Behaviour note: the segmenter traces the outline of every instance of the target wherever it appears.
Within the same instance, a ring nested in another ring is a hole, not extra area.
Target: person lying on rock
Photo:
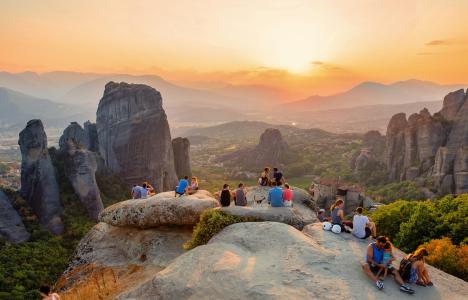
[[[283,207],[283,192],[281,188],[277,186],[275,181],[272,182],[272,186],[273,188],[269,191],[268,198],[268,202],[271,206],[272,207]]]
[[[352,222],[344,220],[344,201],[341,199],[337,199],[330,209],[331,213],[331,223],[334,225],[338,225],[341,227],[341,231],[344,232],[350,233],[351,231],[352,226]]]
[[[286,207],[292,207],[293,205],[292,201],[293,199],[293,192],[288,183],[285,183],[283,190],[283,205]]]
[[[352,234],[356,237],[360,239],[365,239],[372,235],[374,238],[376,235],[376,225],[366,216],[362,214],[363,212],[363,208],[359,206],[356,210],[356,213],[353,218],[353,223],[347,225],[352,228]]]
[[[384,246],[387,242],[387,238],[382,236],[377,238],[375,242],[371,243],[367,246],[366,253],[366,260],[362,267],[364,272],[375,284],[379,290],[384,289],[384,283],[380,280],[376,274],[380,271],[379,270],[387,267],[383,264]],[[388,274],[393,275],[395,280],[400,286],[400,291],[410,294],[414,294],[414,290],[413,290],[405,284],[399,273],[392,269],[388,269]]]
[[[247,206],[246,192],[243,183],[239,183],[238,188],[235,190],[234,195],[234,201],[236,206]]]
[[[188,180],[188,176],[184,176],[184,178],[180,179],[178,185],[175,190],[175,197],[177,197],[177,195],[182,196],[187,192],[188,184],[189,186]]]
[[[188,194],[191,195],[197,192],[199,188],[198,180],[197,177],[193,176],[191,180],[190,186],[188,188]]]
[[[428,251],[424,248],[420,248],[406,257],[400,262],[400,267],[399,272],[402,278],[407,282],[411,283],[415,283],[421,286],[433,286],[433,284],[429,277],[428,271],[425,266],[425,256],[429,255]]]
[[[224,184],[223,186],[223,190],[221,191],[220,198],[220,203],[222,207],[226,207],[230,206],[231,200],[231,191],[229,190],[229,186],[228,184]]]

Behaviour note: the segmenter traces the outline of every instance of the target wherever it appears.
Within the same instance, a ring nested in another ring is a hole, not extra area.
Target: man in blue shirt
[[[142,199],[146,199],[148,194],[147,186],[146,183],[143,183],[143,184],[140,190],[141,196]]]
[[[187,188],[189,184],[188,181],[188,176],[185,176],[182,180],[181,178],[178,185],[176,188],[175,193],[175,197],[177,197],[177,195],[182,196],[186,193]]]
[[[276,182],[273,182],[272,184],[273,188],[269,191],[268,198],[268,203],[273,207],[282,207],[283,205],[283,192],[281,188],[277,186]]]

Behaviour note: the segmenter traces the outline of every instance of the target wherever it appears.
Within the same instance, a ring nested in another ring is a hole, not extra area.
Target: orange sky
[[[298,95],[331,93],[340,91],[364,80],[387,82],[414,78],[445,83],[468,83],[468,28],[466,24],[468,1],[409,1],[373,1],[369,0],[337,1],[288,0],[282,1],[236,0],[160,1],[115,1],[1,0],[0,5],[0,70],[17,72],[27,70],[42,72],[56,70],[92,72],[119,72],[137,74],[158,74],[175,81],[223,81],[235,84],[265,84],[285,89]]]

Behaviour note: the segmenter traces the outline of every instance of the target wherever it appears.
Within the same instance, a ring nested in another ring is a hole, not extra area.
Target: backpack
[[[401,260],[399,270],[400,275],[402,279],[406,282],[410,281],[411,278],[412,262],[408,259],[405,258]]]

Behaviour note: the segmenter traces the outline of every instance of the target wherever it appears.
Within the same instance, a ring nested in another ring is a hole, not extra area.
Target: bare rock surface
[[[194,226],[199,220],[200,215],[204,210],[217,207],[219,206],[219,202],[215,199],[211,193],[200,189],[196,194],[179,197],[174,197],[174,192],[166,192],[157,194],[149,198],[123,201],[108,207],[102,211],[99,217],[100,221],[116,226],[126,226],[144,228],[149,228],[163,226]]]
[[[104,160],[107,168],[121,175],[128,184],[134,184],[146,181],[153,185],[157,192],[172,190],[177,183],[170,132],[166,114],[162,106],[162,98],[160,93],[147,85],[109,82],[105,87],[104,94],[99,104],[96,117],[96,122],[100,153]]]
[[[192,177],[191,163],[190,154],[190,141],[186,138],[179,137],[172,140],[172,146],[174,154],[174,161],[176,173],[178,178],[182,178],[186,176]]]
[[[7,195],[0,189],[0,237],[4,238],[13,243],[20,243],[24,242],[28,240],[30,236],[23,223],[21,218],[18,213],[13,207],[9,200]]]
[[[64,225],[61,218],[62,210],[62,206],[59,197],[59,190],[55,175],[55,171],[48,152],[47,143],[47,137],[41,120],[34,119],[28,122],[26,128],[19,133],[19,143],[22,157],[21,170],[21,196],[26,200],[45,227],[54,234],[60,234],[63,230]]]
[[[288,299],[447,299],[464,299],[468,291],[468,283],[432,268],[428,269],[436,286],[428,288],[415,286],[416,294],[412,296],[401,293],[396,285],[390,278],[385,281],[385,289],[381,291],[362,273],[360,264],[363,259],[367,242],[358,240],[343,234],[339,235],[323,231],[320,224],[309,225],[301,232],[285,224],[273,222],[241,223],[230,225],[211,239],[207,245],[200,246],[176,258],[168,267],[146,280],[119,295],[116,299]]]

